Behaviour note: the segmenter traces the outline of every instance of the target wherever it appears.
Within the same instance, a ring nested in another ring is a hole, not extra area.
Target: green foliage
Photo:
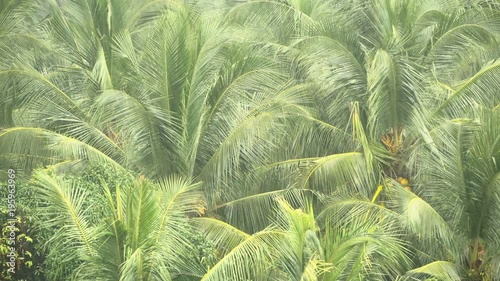
[[[128,178],[110,178],[116,182],[124,181],[112,191],[103,180],[99,190],[84,189],[81,184],[88,180],[92,183],[88,176],[99,174],[93,169],[89,169],[89,175],[83,175],[76,180],[63,177],[47,171],[37,171],[34,178],[36,196],[45,205],[40,210],[40,217],[45,218],[43,226],[50,239],[44,240],[44,245],[47,250],[47,268],[51,273],[50,280],[65,279],[89,280],[99,274],[109,280],[117,280],[126,276],[147,280],[154,280],[158,278],[169,280],[180,273],[199,274],[213,259],[209,246],[199,242],[188,222],[188,214],[197,212],[201,199],[201,194],[196,189],[200,186],[178,178],[165,179],[157,184],[153,184],[141,178],[132,181]],[[94,200],[94,205],[88,205],[89,200]]]
[[[90,217],[91,222],[96,223],[104,216],[104,209],[94,207],[103,205],[107,203],[102,196],[103,191],[102,186],[104,185],[108,186],[114,199],[116,195],[115,190],[116,187],[132,185],[133,177],[131,173],[123,170],[116,170],[110,165],[103,163],[97,163],[82,166],[78,166],[79,170],[69,173],[65,172],[63,175],[64,180],[70,182],[83,189],[90,194],[91,194],[83,204],[81,208],[88,208],[91,213]]]
[[[0,280],[47,280],[45,277],[45,253],[42,247],[41,232],[34,227],[37,225],[37,217],[33,211],[36,209],[33,198],[33,193],[29,184],[22,181],[16,181],[16,203],[15,218],[11,217],[5,204],[0,207],[1,234],[0,239],[1,268]],[[7,256],[11,251],[11,247],[14,247],[15,259],[15,274],[8,272],[8,267],[6,263],[10,260]],[[7,198],[8,192],[7,185],[2,185],[0,192],[1,198]],[[15,231],[15,246],[10,243],[11,231]],[[15,219],[15,224],[10,223],[8,219]]]
[[[33,256],[22,263],[22,271],[50,280],[313,280],[500,280],[500,141],[499,96],[500,78],[500,6],[493,0],[450,1],[446,0],[270,0],[266,1],[68,0],[30,1],[1,1],[0,6],[0,177],[11,167],[26,183],[21,185],[20,242]]]

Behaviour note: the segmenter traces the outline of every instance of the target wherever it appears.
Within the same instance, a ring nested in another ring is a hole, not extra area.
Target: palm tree
[[[471,106],[493,107],[499,103],[495,90],[498,80],[496,64],[490,61],[499,57],[494,45],[498,36],[495,16],[498,12],[486,6],[474,5],[463,9],[454,5],[447,6],[437,2],[407,2],[378,1],[364,6],[304,1],[290,1],[290,3],[260,2],[243,5],[229,12],[227,18],[249,28],[264,28],[275,49],[295,54],[298,67],[296,75],[305,74],[317,88],[314,99],[322,102],[316,105],[318,115],[306,117],[309,122],[301,122],[296,134],[284,142],[284,151],[278,152],[274,159],[283,159],[263,169],[271,175],[260,178],[270,186],[280,186],[281,190],[271,190],[263,183],[259,191],[248,194],[248,188],[233,200],[224,204],[226,219],[232,224],[244,229],[257,230],[267,225],[273,197],[277,194],[292,194],[290,187],[309,189],[325,194],[351,194],[359,192],[367,203],[378,185],[400,177],[410,178],[417,192],[425,192],[417,177],[424,164],[417,163],[420,147],[430,143],[429,132],[449,118],[467,116]],[[348,145],[336,146],[331,143],[341,143],[346,137],[355,139],[354,149]],[[391,193],[385,188],[378,200],[387,201]],[[474,50],[474,55],[462,58],[468,50]],[[415,260],[414,265],[425,264],[424,260]]]
[[[303,208],[295,209],[282,198],[278,198],[275,218],[272,224],[263,230],[250,234],[224,222],[213,218],[195,218],[194,223],[203,230],[207,238],[213,241],[222,255],[221,259],[203,276],[202,280],[219,280],[223,279],[242,280],[394,280],[411,268],[411,256],[404,238],[403,232],[398,232],[399,226],[396,220],[381,220],[379,215],[370,217],[368,211],[354,213],[350,210],[342,210],[338,208],[339,204],[353,203],[354,199],[331,202],[326,210],[315,217],[313,204],[305,203]],[[304,197],[303,202],[309,202]]]
[[[500,278],[498,244],[500,240],[497,216],[500,205],[498,201],[499,185],[499,168],[497,164],[500,149],[498,141],[500,116],[498,110],[481,109],[477,114],[477,119],[464,119],[445,122],[430,133],[434,143],[428,148],[423,149],[418,165],[420,171],[416,180],[420,183],[422,197],[433,209],[421,210],[420,218],[426,218],[418,228],[430,238],[438,232],[442,234],[437,244],[430,241],[421,247],[434,259],[431,265],[413,271],[437,275],[460,276],[460,280],[495,280]],[[447,223],[432,230],[431,221],[442,221]],[[445,265],[446,270],[438,267]]]
[[[46,43],[51,45],[51,53],[41,59],[28,52],[25,58],[4,68],[2,84],[10,90],[2,96],[3,102],[11,107],[14,126],[4,129],[0,135],[0,148],[8,160],[5,165],[15,166],[28,172],[39,165],[59,164],[67,166],[75,161],[105,161],[117,167],[128,168],[152,178],[159,178],[174,173],[204,181],[209,193],[208,200],[213,203],[223,188],[227,189],[230,181],[238,175],[238,170],[248,170],[264,161],[285,130],[280,121],[301,114],[308,114],[303,96],[304,88],[290,78],[286,70],[287,62],[282,58],[268,59],[265,52],[256,50],[259,46],[244,44],[244,35],[218,21],[217,16],[199,14],[194,8],[165,1],[136,1],[128,5],[118,2],[105,6],[100,0],[50,3],[50,14],[37,25]],[[14,101],[9,92],[16,92],[17,97]]]
[[[188,215],[196,213],[200,208],[203,201],[202,191],[199,184],[193,184],[188,180],[173,177],[163,180],[157,184],[153,184],[144,179],[138,179],[130,186],[118,186],[111,189],[103,183],[101,193],[91,193],[74,181],[67,180],[49,171],[38,171],[34,174],[35,196],[44,207],[40,209],[40,218],[45,218],[44,227],[59,229],[46,244],[50,255],[54,255],[60,262],[57,269],[63,275],[51,274],[54,279],[67,278],[79,280],[170,280],[177,275],[186,274],[202,275],[204,269],[188,259],[193,246],[188,239],[193,236],[193,230],[188,221]],[[91,199],[100,203],[99,210],[91,209],[86,202]],[[69,276],[64,274],[66,266],[76,264]],[[101,213],[98,222],[94,222],[93,216],[97,212]]]

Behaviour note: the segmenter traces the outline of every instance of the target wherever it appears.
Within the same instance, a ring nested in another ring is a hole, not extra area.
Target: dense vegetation
[[[8,168],[17,171],[17,274],[6,272],[6,204],[2,204],[1,280],[172,280],[176,281],[277,280],[500,280],[500,47],[500,2],[493,0],[303,0],[229,1],[121,0],[5,0],[0,2],[0,181],[6,183]]]

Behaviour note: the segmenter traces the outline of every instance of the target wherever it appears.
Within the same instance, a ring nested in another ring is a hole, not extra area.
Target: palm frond
[[[461,280],[461,276],[463,276],[464,269],[452,263],[443,261],[436,261],[418,268],[412,270],[408,272],[408,275],[414,277],[421,277],[426,278],[424,277],[430,276],[438,278],[442,280]]]
[[[500,67],[500,62],[492,61],[484,66],[481,70],[472,77],[466,80],[445,99],[436,111],[439,114],[445,114],[456,118],[468,112],[469,108],[477,107],[477,104],[492,108],[499,103],[497,94],[495,89],[499,86],[498,74]]]

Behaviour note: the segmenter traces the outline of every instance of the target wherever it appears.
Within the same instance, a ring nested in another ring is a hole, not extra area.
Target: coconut
[[[404,178],[402,178],[399,182],[402,184],[400,185],[407,186],[408,186],[409,182],[408,179]]]

